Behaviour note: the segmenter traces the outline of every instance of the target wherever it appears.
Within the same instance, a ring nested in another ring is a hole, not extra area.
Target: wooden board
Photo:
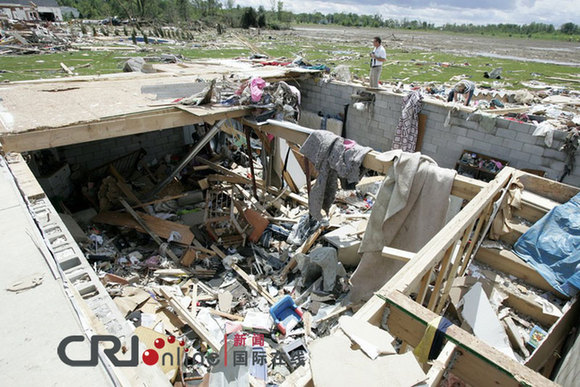
[[[509,181],[514,170],[510,167],[505,167],[482,191],[465,206],[461,212],[445,225],[410,261],[379,290],[378,294],[388,294],[395,290],[410,292],[417,288],[421,280],[435,265],[439,263],[444,253],[465,231],[491,202],[496,195]],[[372,323],[376,323],[380,320],[384,304],[380,298],[374,296],[354,315]]]
[[[546,291],[550,291],[556,294],[559,294],[536,270],[512,252],[508,250],[503,250],[480,248],[475,258],[478,261],[487,264],[495,269],[517,277],[527,283],[538,288]],[[560,294],[561,298],[566,298],[566,297]]]
[[[6,159],[9,167],[13,174],[20,189],[29,200],[33,199],[37,199],[45,196],[45,193],[27,164],[20,153],[11,153],[6,155]]]
[[[162,238],[167,239],[172,231],[176,231],[180,233],[183,238],[177,243],[185,245],[190,245],[194,239],[194,235],[190,230],[188,226],[173,222],[160,219],[150,215],[142,213],[138,213],[141,218],[143,219],[153,232]],[[126,213],[109,212],[105,212],[98,215],[92,219],[95,222],[112,225],[131,228],[143,233],[147,233],[133,218],[130,214]]]
[[[247,107],[217,108],[188,112],[172,107],[165,107],[134,114],[128,114],[121,117],[97,119],[90,121],[62,127],[33,130],[19,133],[1,134],[0,140],[5,150],[18,152],[44,149],[105,139],[178,127],[204,122],[212,123],[220,119],[241,117],[247,114]]]
[[[527,359],[525,365],[532,369],[538,370],[542,367],[553,357],[560,357],[560,354],[553,354],[563,343],[573,326],[577,325],[580,312],[580,303],[577,298],[573,299],[569,309],[564,311],[564,315],[549,329],[547,337],[533,353],[531,357]]]
[[[250,126],[255,129],[269,133],[283,138],[289,141],[300,145],[304,143],[313,130],[293,123],[271,120],[263,124],[259,124],[248,120],[243,120],[244,124]],[[486,186],[486,183],[478,180],[463,176],[457,175],[454,181],[451,194],[466,199],[471,199],[480,192],[482,188]],[[375,151],[371,151],[365,157],[363,161],[363,166],[368,169],[384,174],[386,174],[393,163],[382,161],[377,157],[381,154]]]
[[[520,181],[524,186],[526,190],[559,203],[564,203],[580,192],[580,188],[572,186],[542,177],[519,171],[518,173]]]
[[[459,327],[452,324],[447,330],[445,335],[447,339],[456,345],[461,354],[453,365],[452,372],[471,385],[481,385],[484,380],[486,385],[518,386],[522,383],[532,386],[556,386],[556,384],[504,354],[496,349],[491,347]],[[408,297],[397,291],[384,296],[390,311],[387,323],[389,330],[394,336],[398,337],[413,347],[417,346],[423,335],[428,323],[434,320],[438,315],[421,306]]]

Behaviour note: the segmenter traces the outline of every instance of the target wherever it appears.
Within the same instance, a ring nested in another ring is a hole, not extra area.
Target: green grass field
[[[440,83],[449,82],[452,77],[459,75],[467,76],[479,84],[487,84],[491,86],[493,82],[484,78],[483,73],[498,67],[503,67],[502,79],[494,85],[499,88],[514,89],[522,88],[521,82],[533,80],[577,88],[580,80],[580,68],[570,66],[484,57],[455,55],[439,52],[426,52],[396,49],[387,49],[387,65],[382,72],[381,81],[386,82],[424,83],[431,82]],[[147,45],[148,52],[121,51],[99,52],[80,51],[72,52],[60,52],[49,54],[4,56],[0,56],[0,81],[14,81],[66,77],[60,66],[61,61],[79,75],[94,75],[121,72],[123,63],[127,58],[137,56],[157,56],[163,53],[182,54],[186,59],[247,57],[251,55],[250,48],[219,48],[210,44],[207,48],[200,47],[195,43],[189,43],[185,46]],[[282,36],[275,39],[268,39],[267,33],[259,37],[245,37],[262,51],[274,57],[284,57],[291,60],[300,54],[306,61],[316,64],[324,64],[331,68],[340,65],[349,65],[352,74],[361,77],[368,76],[369,48],[353,44],[332,45],[294,39]],[[555,80],[548,77],[569,79],[569,81]]]

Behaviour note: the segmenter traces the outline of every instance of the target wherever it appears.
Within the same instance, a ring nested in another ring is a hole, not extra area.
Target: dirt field
[[[580,44],[576,42],[567,42],[551,40],[522,39],[518,38],[495,38],[477,35],[401,30],[379,29],[323,27],[302,27],[295,27],[293,32],[302,37],[320,41],[343,43],[352,42],[358,42],[362,45],[371,46],[372,37],[377,35],[381,36],[387,48],[413,49],[425,51],[442,52],[472,56],[480,56],[567,65],[580,67]]]

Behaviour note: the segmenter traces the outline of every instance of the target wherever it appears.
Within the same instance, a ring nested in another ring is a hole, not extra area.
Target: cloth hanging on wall
[[[414,91],[404,96],[402,103],[402,114],[398,124],[393,142],[392,149],[400,149],[406,152],[415,152],[418,134],[418,118],[419,114],[422,109],[422,101],[423,97],[419,91]]]

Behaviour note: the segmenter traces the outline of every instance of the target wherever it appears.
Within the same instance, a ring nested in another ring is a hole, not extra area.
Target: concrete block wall
[[[90,170],[97,167],[142,148],[147,152],[145,159],[149,161],[155,158],[159,160],[163,158],[166,154],[174,154],[182,151],[184,144],[184,136],[183,127],[170,129],[114,138],[103,140],[71,145],[57,148],[60,155],[71,165],[78,164],[82,170]]]
[[[452,113],[449,127],[444,126],[449,111],[447,107],[424,101],[422,111],[427,117],[422,153],[432,157],[441,167],[454,168],[464,149],[509,161],[511,166],[521,169],[536,169],[545,171],[548,178],[557,180],[563,173],[566,155],[558,150],[563,143],[565,133],[556,132],[551,148],[546,146],[543,137],[533,137],[535,125],[498,118],[493,128],[487,132],[477,121],[467,119],[470,113],[461,111]],[[398,122],[401,116],[401,106],[403,95],[386,92],[376,93],[375,107],[369,111],[358,111],[350,105],[346,125],[346,136],[363,145],[372,147],[378,151],[386,151],[390,150]],[[339,82],[319,83],[314,80],[301,81],[302,109],[334,115],[344,111],[344,105],[351,103],[351,95],[364,88]],[[564,183],[580,187],[580,155],[578,155],[572,174],[564,178]]]

